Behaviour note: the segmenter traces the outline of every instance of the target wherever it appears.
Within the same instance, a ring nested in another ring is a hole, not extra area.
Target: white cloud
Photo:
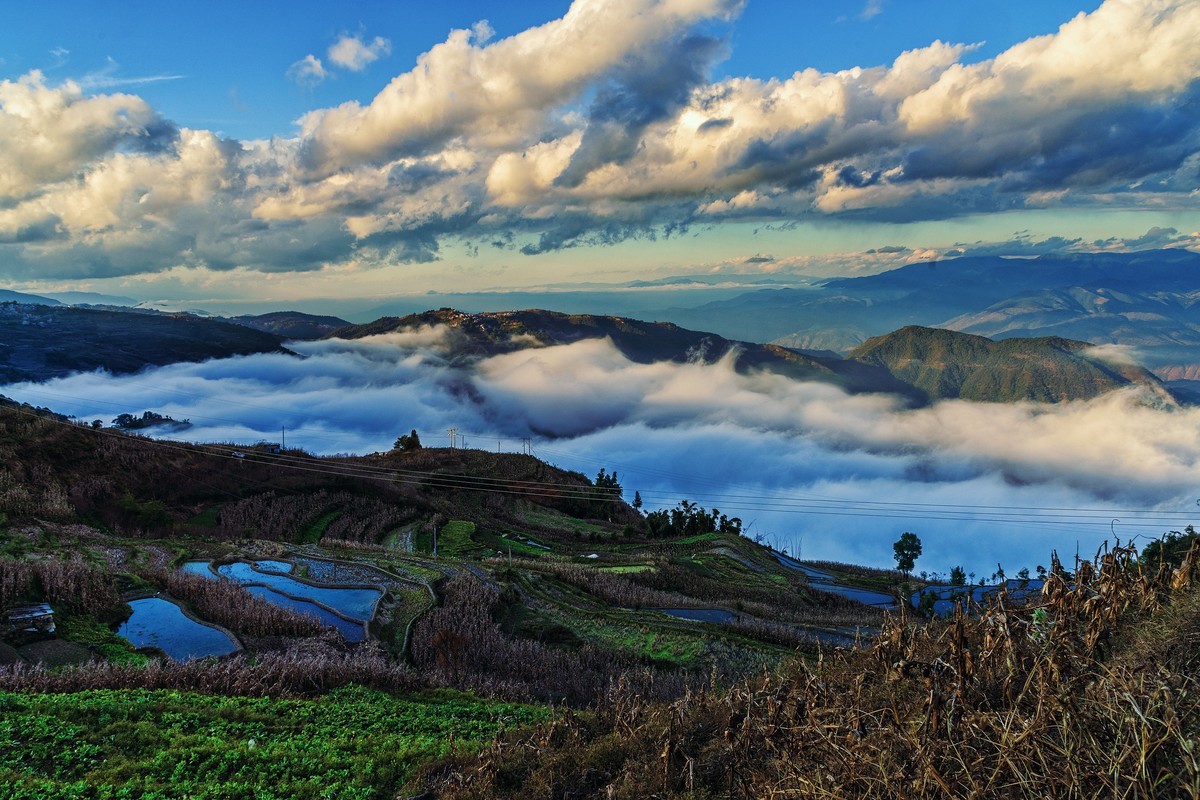
[[[178,132],[141,99],[127,94],[89,94],[79,82],[50,86],[39,72],[0,84],[0,272],[25,278],[124,274],[179,265],[309,270],[336,263],[387,264],[436,260],[446,239],[501,243],[532,253],[742,220],[864,219],[903,222],[1018,209],[1091,206],[1194,210],[1200,127],[1193,108],[1200,98],[1200,6],[1184,0],[1114,0],[986,61],[963,63],[971,45],[936,42],[901,53],[891,63],[829,73],[807,68],[768,81],[737,77],[711,83],[707,71],[722,52],[712,22],[735,17],[740,0],[576,0],[562,18],[497,41],[486,22],[452,33],[365,104],[351,102],[305,114],[295,137],[243,143],[221,142],[222,173],[186,202],[144,202],[177,195],[181,153]],[[309,85],[387,51],[385,38],[343,35],[325,61],[311,54],[292,65],[290,77]]]
[[[163,122],[147,103],[133,95],[117,94],[86,97],[78,84],[69,82],[56,87],[48,86],[42,73],[33,71],[14,81],[0,81],[0,206],[43,192],[47,185],[73,177],[95,160],[105,156],[123,143],[136,144],[140,140],[150,145]]]
[[[415,428],[430,445],[451,425],[466,433],[469,441],[492,450],[498,437],[518,451],[520,438],[533,436],[537,453],[553,463],[594,474],[600,466],[619,470],[628,493],[638,488],[651,502],[669,505],[686,496],[737,514],[761,532],[792,546],[803,536],[806,556],[889,564],[891,543],[902,530],[916,530],[927,546],[922,566],[946,570],[951,563],[1013,567],[1046,562],[1052,546],[1066,554],[1080,539],[1086,556],[1109,533],[1112,519],[1120,536],[1155,535],[1193,520],[1164,512],[1191,512],[1200,475],[1200,408],[1161,408],[1136,390],[1115,391],[1092,401],[1054,405],[945,402],[913,411],[882,395],[847,396],[835,387],[765,374],[738,374],[729,358],[715,364],[633,364],[604,341],[593,340],[465,362],[447,357],[453,335],[444,328],[426,328],[362,340],[296,343],[305,358],[265,355],[166,367],[135,376],[79,375],[41,385],[0,387],[3,394],[91,419],[154,410],[194,422],[184,437],[205,441],[255,441],[287,425],[289,442],[322,453],[387,450],[397,434]]]
[[[287,71],[287,76],[296,83],[307,86],[313,86],[323,81],[328,76],[328,72],[320,59],[312,54],[308,54],[303,58],[292,64]]]
[[[872,19],[882,13],[885,0],[867,0],[866,4],[858,17],[864,21]]]
[[[700,21],[729,14],[741,4],[733,0],[575,0],[564,17],[491,44],[476,42],[472,30],[454,30],[446,41],[419,57],[416,68],[395,78],[367,107],[351,101],[336,108],[312,112],[301,121],[308,169],[319,176],[369,161],[385,159],[434,147],[468,130],[476,137],[480,129],[514,143],[522,143],[557,105],[573,99],[590,83],[600,79],[631,54],[650,47]]]
[[[378,36],[366,43],[359,35],[343,34],[328,50],[328,57],[331,63],[339,67],[353,71],[360,71],[381,57],[391,53],[391,44],[388,39]]]

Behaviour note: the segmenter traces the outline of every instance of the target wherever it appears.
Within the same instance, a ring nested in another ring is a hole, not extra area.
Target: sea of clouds
[[[888,394],[847,395],[834,386],[766,373],[739,374],[732,356],[715,363],[633,363],[604,339],[478,358],[461,358],[445,328],[426,328],[364,339],[290,343],[297,355],[269,354],[167,366],[128,376],[88,372],[44,383],[0,386],[0,393],[88,420],[151,410],[193,423],[172,437],[197,441],[278,441],[284,428],[288,445],[321,454],[387,451],[397,436],[416,428],[426,446],[446,446],[448,428],[457,428],[467,447],[518,452],[529,437],[535,453],[551,463],[593,475],[602,467],[618,472],[628,500],[638,490],[651,508],[690,499],[744,519],[748,533],[803,557],[891,566],[893,541],[905,530],[917,532],[925,547],[917,569],[945,572],[955,563],[988,577],[1000,562],[1011,576],[1019,568],[1047,564],[1053,548],[1068,562],[1078,552],[1089,557],[1107,538],[1154,537],[1200,518],[1200,408],[1172,407],[1137,389],[1115,391],[1091,401],[1059,404],[984,404],[950,400],[914,410]]]

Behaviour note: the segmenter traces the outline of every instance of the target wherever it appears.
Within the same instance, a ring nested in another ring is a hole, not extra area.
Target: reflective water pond
[[[349,620],[319,605],[310,601],[289,597],[265,586],[246,586],[247,590],[253,595],[276,605],[315,617],[323,623],[337,629],[348,642],[355,643],[363,641],[365,637],[364,623]]]
[[[218,629],[191,619],[174,603],[161,598],[146,598],[129,602],[133,610],[132,616],[120,626],[117,633],[128,640],[136,647],[156,647],[162,650],[173,660],[182,661],[211,656],[221,656],[237,651],[238,645],[229,635]]]
[[[920,607],[923,596],[932,597],[932,612],[939,616],[947,616],[953,613],[956,605],[961,604],[968,608],[971,603],[984,604],[992,597],[1003,591],[1014,601],[1022,601],[1039,596],[1045,583],[1042,579],[1009,579],[1004,584],[980,586],[937,585],[929,586],[913,594],[909,600],[914,608]]]
[[[332,609],[345,616],[366,622],[373,618],[375,606],[383,594],[380,590],[372,588],[357,588],[314,586],[276,572],[261,572],[244,561],[221,565],[216,569],[220,575],[243,584],[262,584],[294,598],[313,601]]]
[[[270,602],[317,616],[345,633],[352,627],[358,631],[356,642],[362,639],[361,625],[355,626],[341,617],[368,623],[373,616],[375,607],[382,595],[380,589],[314,585],[297,580],[283,573],[292,571],[292,564],[280,561],[258,561],[253,564],[238,562],[217,566],[217,574],[245,585],[257,584],[270,588],[272,592],[251,592]],[[181,566],[182,571],[216,579],[208,561],[188,561]]]
[[[776,559],[784,566],[801,572],[806,576],[811,587],[818,590],[835,594],[877,608],[893,608],[896,602],[889,594],[847,586],[837,582],[837,578],[832,574],[803,564],[779,553],[775,553]]]

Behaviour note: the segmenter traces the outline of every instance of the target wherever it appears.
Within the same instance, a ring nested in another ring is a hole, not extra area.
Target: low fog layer
[[[916,568],[944,572],[956,563],[989,577],[999,561],[1008,573],[1046,563],[1053,547],[1068,561],[1078,549],[1087,557],[1108,537],[1155,536],[1200,519],[1200,408],[1166,408],[1136,388],[1114,392],[1092,401],[1057,405],[945,402],[913,411],[886,394],[849,396],[834,387],[767,374],[739,375],[730,358],[714,365],[630,362],[605,339],[531,350],[461,363],[453,358],[446,329],[426,329],[359,340],[292,343],[299,356],[262,355],[164,367],[126,378],[91,372],[43,384],[0,386],[0,393],[88,420],[150,410],[191,421],[193,427],[172,436],[197,441],[278,441],[285,427],[288,446],[324,454],[388,451],[397,436],[415,428],[426,446],[445,446],[447,428],[456,427],[469,447],[519,452],[522,438],[531,437],[535,453],[550,462],[593,475],[602,467],[618,472],[628,500],[637,489],[651,508],[687,498],[743,518],[749,534],[809,559],[828,559],[891,566],[891,545],[905,529],[918,533],[926,549]]]

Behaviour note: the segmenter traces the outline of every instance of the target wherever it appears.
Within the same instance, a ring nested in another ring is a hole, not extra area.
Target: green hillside
[[[909,326],[892,333],[870,339],[849,353],[850,360],[886,369],[898,379],[916,388],[929,400],[952,398],[991,402],[1012,402],[1022,400],[1057,402],[1092,398],[1109,391],[1136,383],[1149,386],[1168,396],[1158,380],[1136,365],[1109,363],[1090,355],[1091,344],[1054,337],[1005,339],[998,341],[949,330]]]

